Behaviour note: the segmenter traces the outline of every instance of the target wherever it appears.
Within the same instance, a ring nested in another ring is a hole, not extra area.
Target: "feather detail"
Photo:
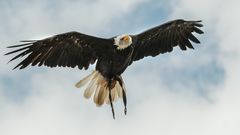
[[[98,100],[99,90],[100,92],[101,86],[99,84],[95,90],[94,96],[93,99],[94,103],[98,106],[97,104]]]
[[[118,93],[116,85],[115,86],[111,91],[112,101],[116,101],[118,98]]]
[[[101,87],[98,94],[97,101],[95,102],[98,107],[99,107],[104,103],[105,99],[106,98],[108,94],[108,90],[107,87]]]
[[[119,98],[122,98],[122,90],[120,85],[118,81],[115,86],[117,93]]]
[[[79,88],[85,85],[91,80],[93,75],[97,73],[95,70],[94,72],[93,72],[89,75],[84,78],[78,82],[77,82],[75,86],[78,88]]]
[[[94,91],[97,87],[96,82],[97,82],[97,78],[94,76],[92,80],[88,85],[85,91],[84,92],[84,97],[87,99],[89,99],[92,95]]]

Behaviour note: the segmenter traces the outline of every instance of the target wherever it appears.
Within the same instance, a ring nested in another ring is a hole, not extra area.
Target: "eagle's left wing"
[[[133,53],[132,61],[135,61],[147,56],[156,56],[161,53],[171,52],[175,46],[179,46],[181,50],[185,50],[188,48],[193,49],[193,47],[190,41],[189,40],[196,43],[200,43],[200,41],[191,33],[195,32],[199,34],[203,34],[203,31],[198,28],[203,26],[203,25],[199,23],[202,21],[186,21],[182,20],[178,19],[180,20],[176,20],[168,22],[164,24],[151,29],[137,35],[135,35],[135,40],[136,38],[135,45],[135,49]]]

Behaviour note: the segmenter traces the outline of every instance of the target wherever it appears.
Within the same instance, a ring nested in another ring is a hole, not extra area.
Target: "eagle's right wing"
[[[14,69],[18,67],[22,69],[26,67],[31,64],[33,66],[37,65],[40,66],[44,65],[50,67],[62,66],[65,67],[72,67],[78,66],[79,70],[83,68],[87,69],[89,65],[95,63],[96,59],[103,53],[108,50],[113,43],[112,39],[107,39],[99,38],[83,34],[76,32],[71,32],[67,33],[61,34],[41,40],[31,41],[23,41],[25,44],[10,46],[7,48],[18,48],[6,54],[7,55],[19,52],[20,53],[10,60],[11,61],[24,56],[28,56],[24,60],[17,65]]]
[[[135,35],[136,40],[133,54],[132,61],[135,61],[143,58],[147,56],[153,56],[153,57],[158,55],[161,53],[171,52],[175,46],[179,46],[181,50],[185,50],[188,48],[193,49],[193,47],[190,41],[189,40],[196,43],[200,43],[200,41],[191,33],[195,32],[199,34],[203,34],[203,31],[198,28],[203,26],[200,22],[202,21],[186,21],[179,19],[180,20],[176,20],[168,22],[164,24],[151,29],[137,35]]]

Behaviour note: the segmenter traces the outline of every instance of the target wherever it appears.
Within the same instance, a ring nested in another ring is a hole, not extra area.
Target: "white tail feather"
[[[119,98],[122,98],[123,97],[122,90],[121,86],[120,85],[118,81],[115,86],[116,88],[117,93]]]
[[[101,106],[104,102],[106,97],[107,97],[108,91],[106,88],[107,87],[101,87],[99,91],[98,96],[95,103],[96,103],[97,106]]]
[[[78,88],[82,87],[83,86],[89,82],[93,75],[97,73],[97,71],[92,72],[90,75],[89,75],[84,78],[78,82],[77,82],[75,86]]]
[[[112,101],[113,101],[117,100],[118,96],[116,87],[113,87],[115,88],[111,90]]]
[[[90,83],[88,87],[85,89],[84,93],[84,97],[87,99],[89,99],[92,95],[94,91],[96,88],[94,88],[98,86],[94,86],[93,83]]]
[[[95,89],[96,89],[97,85],[95,85],[97,81],[97,78],[95,76],[98,74],[94,74],[94,76],[91,81],[88,85],[84,93],[84,97],[88,99],[91,97]]]
[[[79,88],[87,84],[88,84],[84,92],[84,96],[87,100],[88,99],[93,95],[94,92],[94,96],[93,99],[96,106],[100,106],[105,103],[109,104],[110,103],[109,98],[109,92],[108,83],[106,79],[102,76],[100,72],[96,71],[93,71],[92,73],[81,80],[75,85],[78,89]],[[119,83],[118,80],[115,85],[112,89],[111,92],[112,102],[116,101],[118,98],[122,98],[123,97],[122,88]],[[120,76],[121,80],[123,79]]]
[[[95,93],[93,99],[95,104],[97,105],[98,97],[99,92],[101,88],[101,86],[97,86],[96,90],[95,88]]]

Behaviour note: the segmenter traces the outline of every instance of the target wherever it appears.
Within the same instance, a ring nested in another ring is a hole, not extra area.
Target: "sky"
[[[240,24],[239,8],[240,0],[121,0],[40,0],[0,0],[0,7],[0,131],[0,135],[64,135],[68,134],[75,135],[83,134],[87,135],[102,134],[130,135],[135,134],[143,135],[147,134],[160,135],[240,135],[240,114],[240,83],[240,47],[237,40],[239,38]],[[124,33],[135,34],[168,21],[179,18],[190,20],[203,20],[205,35],[196,35],[201,41],[200,45],[194,44],[195,50],[182,51],[176,47],[171,53],[163,54],[153,58],[148,57],[134,63],[124,72],[123,77],[127,88],[128,106],[128,114],[124,116],[122,101],[114,103],[116,116],[116,120],[112,119],[110,106],[106,105],[99,108],[90,100],[84,99],[83,94],[84,89],[78,89],[74,87],[75,83],[95,69],[92,65],[88,71],[81,71],[76,68],[62,68],[30,67],[23,70],[11,70],[20,60],[6,64],[13,56],[3,56],[8,50],[5,46],[18,44],[20,40],[39,39],[66,32],[75,31],[102,37],[110,37]]]

